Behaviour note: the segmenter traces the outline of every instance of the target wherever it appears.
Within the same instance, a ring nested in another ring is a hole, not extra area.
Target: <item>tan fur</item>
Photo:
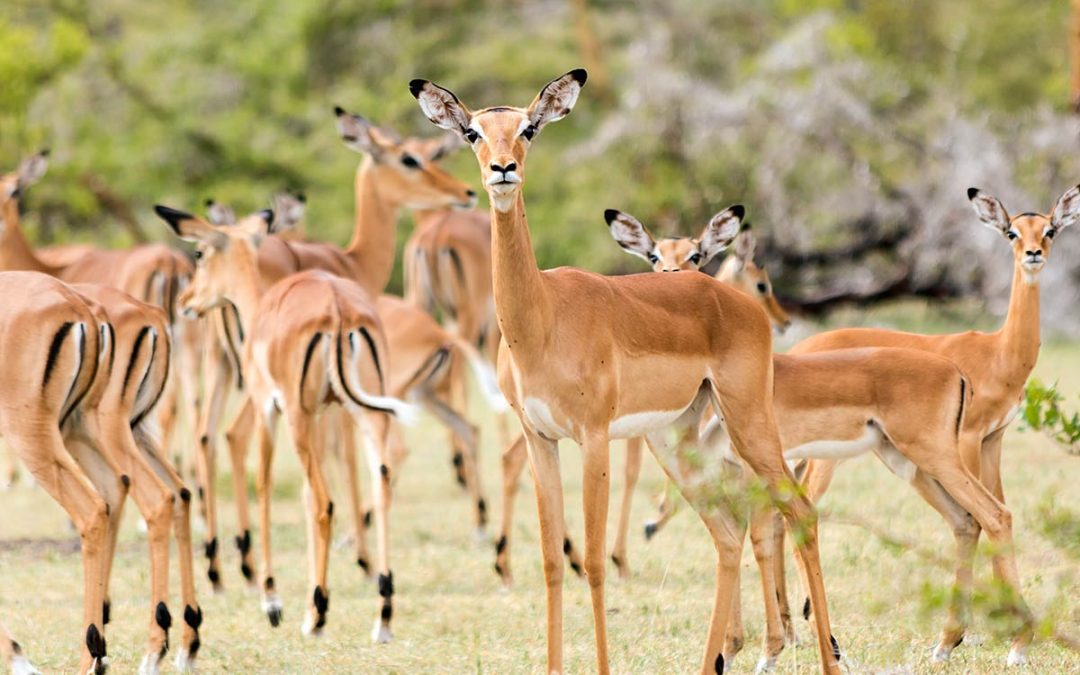
[[[608,445],[612,421],[631,413],[671,411],[684,418],[678,426],[697,429],[703,381],[724,412],[740,452],[773,491],[791,477],[782,459],[771,403],[772,360],[768,320],[748,297],[703,275],[638,275],[610,278],[572,268],[539,271],[532,249],[521,190],[529,141],[524,135],[568,114],[585,79],[584,71],[575,71],[548,83],[529,108],[494,108],[471,113],[451,92],[419,79],[409,85],[425,114],[436,124],[461,135],[473,147],[491,203],[494,297],[503,340],[499,355],[500,385],[523,424],[537,490],[548,607],[548,672],[562,672],[562,586],[563,504],[555,441],[568,436],[582,445],[585,485],[585,568],[592,594],[598,671],[608,673],[606,614],[604,607],[605,535],[609,487]],[[718,545],[717,593],[702,672],[713,672],[722,644],[742,540],[740,527],[714,510],[704,508],[698,494],[690,494]],[[801,548],[812,570],[813,603],[824,611],[825,598],[812,523]],[[649,430],[650,444],[670,473],[681,448],[666,445],[662,426]],[[828,617],[818,614],[822,668],[838,672],[830,651]],[[813,521],[808,504],[798,497],[784,506],[792,522]]]

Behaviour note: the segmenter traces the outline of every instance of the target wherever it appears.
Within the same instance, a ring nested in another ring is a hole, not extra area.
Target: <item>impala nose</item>
[[[491,163],[490,166],[491,171],[501,173],[508,173],[516,170],[516,162],[511,162],[503,166],[496,163]]]
[[[1042,255],[1042,249],[1036,249],[1034,250],[1029,250],[1025,251],[1026,255],[1033,257],[1038,257]]]

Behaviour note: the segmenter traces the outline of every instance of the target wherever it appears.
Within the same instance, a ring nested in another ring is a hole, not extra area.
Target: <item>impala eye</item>
[[[649,262],[653,264],[655,264],[659,262],[659,258],[656,254],[650,253],[648,257]]]
[[[466,140],[470,145],[475,143],[479,137],[479,133],[475,130],[471,128],[467,128],[464,132],[464,136]]]
[[[202,259],[204,254],[202,250],[198,249],[196,249],[193,254],[195,260],[198,261]]]
[[[419,169],[420,165],[419,161],[413,156],[408,154],[404,154],[401,159],[401,163],[406,167],[412,169]]]
[[[1011,241],[1018,239],[1018,234],[1015,232],[1010,230],[1006,234],[1007,238]]]
[[[530,124],[522,131],[521,136],[525,138],[526,140],[531,141],[539,129],[534,125]]]
[[[1052,240],[1055,237],[1056,233],[1056,229],[1051,228],[1050,230],[1049,228],[1045,234],[1045,237]]]
[[[693,253],[688,259],[689,263],[696,265],[700,264],[702,257],[700,253]]]
[[[768,290],[767,284],[763,282],[758,282],[756,286],[758,291],[762,294],[767,294]]]

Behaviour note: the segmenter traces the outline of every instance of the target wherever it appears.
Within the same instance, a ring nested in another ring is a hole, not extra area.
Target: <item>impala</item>
[[[189,514],[190,493],[155,442],[151,414],[166,388],[170,366],[169,322],[163,309],[138,301],[120,290],[95,284],[77,284],[71,287],[94,314],[102,332],[102,358],[106,361],[95,377],[100,391],[84,412],[78,413],[92,430],[88,440],[73,436],[71,441],[94,448],[116,472],[123,475],[124,493],[129,491],[147,524],[150,549],[151,586],[150,641],[139,671],[156,674],[159,662],[168,648],[168,632],[172,620],[167,607],[170,531],[174,531],[178,547],[186,628],[177,659],[178,668],[189,669],[199,648],[198,630],[202,615],[195,597],[192,569]],[[109,621],[108,581],[124,502],[110,502],[109,523],[105,544],[103,624]],[[0,180],[4,224],[18,225],[17,196],[29,183],[20,181],[17,174]]]
[[[722,412],[739,453],[766,482],[791,525],[806,529],[799,546],[810,573],[822,669],[836,673],[817,548],[815,515],[804,497],[781,498],[782,486],[793,479],[783,459],[772,408],[771,338],[767,318],[750,298],[703,275],[635,275],[611,278],[571,268],[540,271],[531,246],[522,193],[527,148],[543,127],[570,114],[587,76],[580,68],[549,82],[528,108],[497,107],[471,112],[453,93],[426,80],[413,80],[409,86],[425,115],[436,125],[459,134],[474,150],[491,204],[494,300],[502,339],[498,362],[501,388],[522,422],[536,487],[547,595],[547,671],[562,672],[563,502],[556,440],[570,437],[583,448],[585,544],[584,564],[592,596],[598,671],[608,673],[606,614],[604,606],[605,532],[609,495],[609,439],[645,436],[669,475],[677,475],[684,444],[668,442],[667,429],[695,431],[704,407],[710,400]],[[683,487],[711,533],[718,553],[716,595],[702,672],[723,671],[722,645],[743,538],[743,525],[706,503],[700,492]],[[738,235],[739,218],[731,217],[706,246],[719,251]]]
[[[180,236],[199,243],[201,255],[193,282],[179,300],[184,310],[202,314],[229,302],[235,306],[245,333],[242,367],[262,456],[272,455],[277,416],[283,413],[304,473],[309,539],[309,577],[312,588],[302,628],[305,634],[319,634],[326,623],[329,601],[327,570],[333,510],[322,468],[323,453],[316,435],[316,416],[332,402],[345,406],[363,432],[371,476],[379,552],[377,566],[382,607],[375,629],[376,639],[388,639],[392,607],[393,579],[388,560],[388,511],[390,496],[390,463],[386,447],[388,415],[406,414],[410,406],[385,394],[384,371],[388,353],[380,319],[366,293],[354,282],[316,270],[288,276],[267,288],[260,275],[257,249],[265,239],[274,214],[266,210],[228,227],[216,227],[185,213],[157,205],[156,211]],[[281,611],[268,554],[268,522],[264,521],[263,601],[268,613]],[[259,473],[260,504],[268,505],[268,475]]]
[[[973,423],[962,446],[966,466],[986,486],[999,502],[1004,502],[1000,465],[1002,436],[1020,409],[1026,382],[1037,360],[1040,346],[1039,305],[1039,276],[1047,261],[1057,234],[1075,223],[1080,214],[1080,185],[1062,193],[1049,215],[1026,212],[1011,218],[999,200],[975,188],[968,189],[968,197],[981,223],[1005,239],[1012,249],[1014,261],[1012,288],[1006,319],[1001,329],[992,333],[970,332],[929,336],[882,329],[853,328],[830,331],[809,338],[793,347],[791,354],[803,354],[850,347],[897,346],[938,354],[953,360],[970,379],[975,395],[968,414]],[[956,570],[956,589],[943,632],[934,650],[934,660],[947,661],[952,650],[962,642],[967,621],[967,599],[973,579],[973,558],[982,523],[973,523],[958,515],[954,503],[937,497],[930,503],[950,521],[961,559]],[[816,501],[827,491],[836,461],[810,461],[804,480],[809,496]],[[1009,665],[1023,663],[1032,632],[1025,612],[1025,624],[1014,638],[1008,657]],[[1008,572],[1000,556],[994,556],[994,576],[1006,581]],[[781,591],[781,604],[787,606],[786,592]]]
[[[709,229],[699,237],[673,237],[656,241],[640,222],[629,215],[615,210],[609,210],[604,213],[613,237],[626,251],[650,262],[656,272],[695,271],[706,263],[701,244]],[[784,331],[790,323],[790,318],[775,299],[767,272],[753,262],[755,239],[746,224],[735,241],[733,254],[726,259],[717,274],[717,278],[745,292],[758,301],[778,331]],[[513,518],[513,507],[521,473],[527,459],[524,438],[519,438],[507,446],[502,456],[502,503],[500,536],[497,540],[495,569],[507,588],[512,584],[510,549]],[[642,456],[641,439],[628,439],[619,517],[611,558],[622,578],[629,577],[630,569],[626,550],[634,488],[639,478]],[[669,484],[664,491],[659,516],[645,525],[646,538],[652,538],[675,513],[676,504]],[[580,561],[572,542],[568,536],[563,545],[572,569],[580,573]]]

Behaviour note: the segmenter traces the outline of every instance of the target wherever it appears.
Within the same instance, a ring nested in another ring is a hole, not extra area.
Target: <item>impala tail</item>
[[[366,409],[389,414],[398,418],[403,424],[410,425],[416,422],[418,415],[416,407],[394,397],[366,392],[360,384],[358,374],[362,358],[366,355],[372,360],[374,367],[382,378],[382,367],[375,342],[366,328],[361,327],[346,331],[343,326],[337,333],[334,342],[333,362],[329,364],[330,384],[333,391],[340,400]],[[329,339],[328,334],[322,339]]]
[[[509,404],[502,393],[499,386],[496,371],[490,363],[469,341],[459,337],[454,337],[454,346],[465,358],[472,370],[482,395],[491,409],[497,412],[504,412],[509,408]]]

